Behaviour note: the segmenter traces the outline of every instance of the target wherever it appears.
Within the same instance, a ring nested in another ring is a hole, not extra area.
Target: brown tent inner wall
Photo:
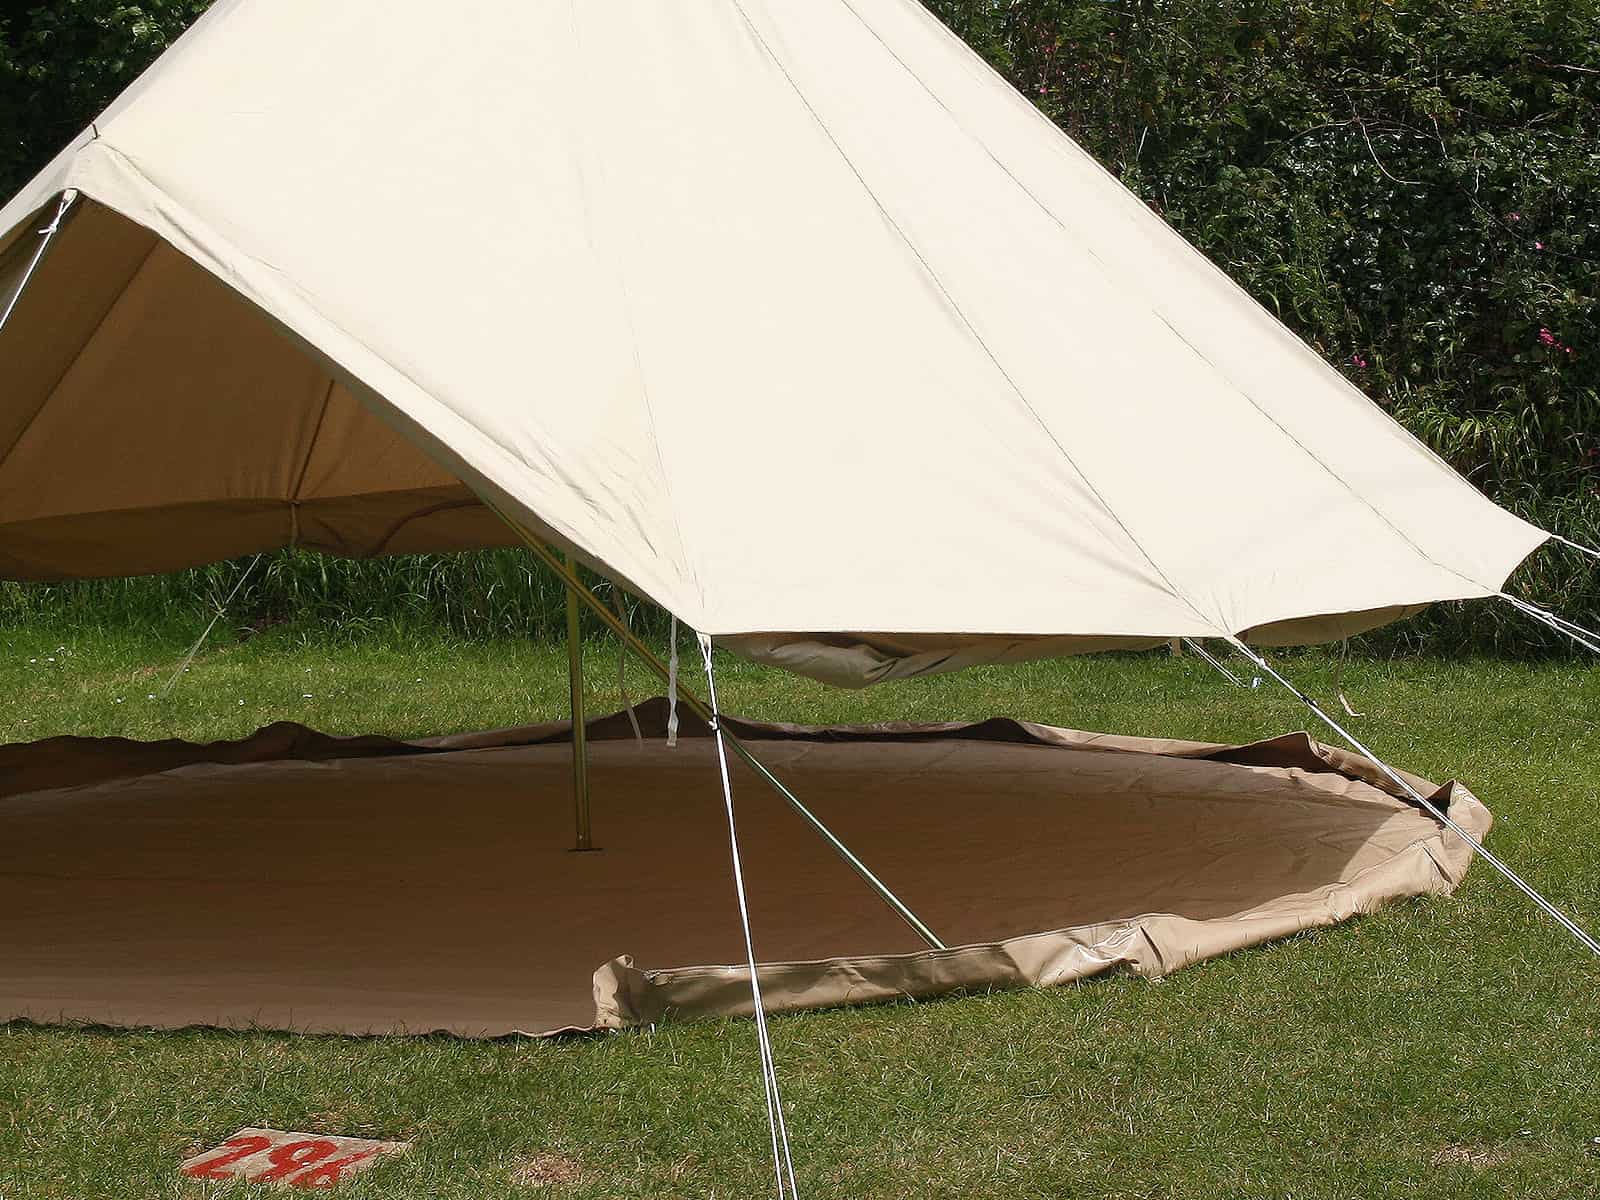
[[[413,742],[330,738],[292,725],[273,726],[242,742],[198,745],[62,738],[0,750],[0,1016],[170,1027],[199,1024],[363,1033],[444,1029],[471,1036],[609,1026],[749,1008],[741,949],[712,744],[691,721],[676,750],[660,740],[664,703],[641,706],[648,739],[640,747],[617,716],[591,723],[596,853],[571,853],[570,749],[563,724]],[[1006,720],[973,725],[814,729],[735,722],[764,760],[954,948],[931,953],[751,771],[737,768],[735,792],[763,981],[774,1008],[799,1008],[984,987],[1060,983],[1123,964],[1148,974],[1343,917],[1403,895],[1450,891],[1465,871],[1468,849],[1429,818],[1371,783],[1371,764],[1296,735],[1241,748],[1089,735]],[[1463,788],[1425,786],[1480,838],[1489,815]]]
[[[349,557],[507,545],[515,539],[461,482],[378,418],[241,296],[151,233],[90,200],[78,201],[0,336],[0,357],[7,365],[4,403],[0,405],[0,578],[32,579],[139,574],[171,570],[293,544]],[[36,245],[29,236],[0,258],[0,297],[8,294],[4,279],[22,272]]]

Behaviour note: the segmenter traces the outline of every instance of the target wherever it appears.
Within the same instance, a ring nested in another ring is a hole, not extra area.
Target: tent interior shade
[[[483,3],[439,29],[416,0],[223,0],[0,213],[1,294],[14,288],[60,195],[79,195],[0,339],[0,575],[28,579],[154,571],[294,542],[346,554],[473,548],[508,540],[474,496],[718,640],[761,636],[747,651],[842,681],[917,673],[950,652],[969,661],[1051,652],[1244,633],[1283,643],[1341,636],[1437,600],[1489,596],[1546,535],[1485,499],[1275,321],[911,0],[713,0],[684,12],[646,4]]]
[[[292,544],[352,557],[504,545],[515,539],[461,482],[372,414],[247,301],[152,234],[91,201],[71,219],[0,339],[6,370],[5,405],[0,410],[0,576],[27,579],[127,575],[173,570]],[[33,246],[25,238],[13,246],[0,270],[19,275]]]
[[[64,738],[0,749],[0,1016],[170,1027],[199,1024],[348,1032],[540,1033],[751,1011],[734,910],[718,811],[705,794],[717,771],[705,726],[690,718],[676,750],[663,744],[666,703],[640,705],[642,748],[620,714],[589,724],[598,854],[570,854],[569,729],[564,723],[403,743],[380,737],[339,739],[280,724],[243,741],[205,745]],[[1336,921],[1407,895],[1452,892],[1471,859],[1467,846],[1386,789],[1373,763],[1293,735],[1243,747],[1096,735],[1000,719],[972,725],[809,728],[728,721],[939,932],[951,949],[931,952],[748,771],[735,771],[765,1003],[780,1010],[1065,982],[1121,966],[1155,977],[1222,952]],[[1479,839],[1490,816],[1464,788],[1415,782]]]

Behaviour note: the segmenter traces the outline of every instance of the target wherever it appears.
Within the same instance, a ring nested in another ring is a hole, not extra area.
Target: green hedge
[[[1574,538],[1600,545],[1600,0],[1362,0],[930,0],[930,7],[1134,190],[1372,396],[1498,501]],[[0,181],[15,187],[205,5],[197,0],[82,1],[38,7],[7,25],[0,53]],[[1600,609],[1600,573],[1575,556],[1547,551],[1524,571],[1521,587],[1581,618]],[[1537,639],[1485,606],[1445,607],[1426,626],[1443,643],[1527,647]],[[394,585],[393,569],[341,564],[348,579],[333,593]],[[417,564],[416,579],[436,579],[443,567]],[[475,572],[450,567],[464,586]]]

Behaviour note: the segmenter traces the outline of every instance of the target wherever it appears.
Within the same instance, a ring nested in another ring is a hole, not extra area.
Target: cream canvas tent
[[[206,17],[0,213],[0,576],[29,581],[156,572],[292,545],[357,556],[532,542],[553,566],[565,551],[729,649],[837,683],[859,684],[979,663],[1213,636],[1257,646],[1325,640],[1375,626],[1434,601],[1492,596],[1547,535],[1486,500],[1233,285],[911,0],[703,0],[697,4],[481,2],[439,13],[412,0],[219,0]],[[749,1008],[750,971],[713,965],[743,958],[720,860],[703,859],[719,736],[638,751],[604,722],[593,730],[605,853],[565,858],[562,729],[512,731],[468,742],[326,744],[304,730],[222,747],[47,744],[10,750],[8,864],[12,921],[5,954],[12,1011],[169,1023],[252,1020],[330,1028],[542,1029]],[[759,744],[767,781],[815,792],[816,821],[777,806],[746,812],[755,915],[777,1007],[1071,978],[1121,962],[1152,972],[1457,880],[1488,816],[1471,798],[1308,741],[1227,748],[1108,739],[1043,728],[809,730],[723,724],[732,749]],[[272,870],[236,849],[234,883],[164,858],[169,833],[229,847],[264,803],[298,821],[345,819],[394,835],[409,872],[331,859],[279,893],[285,918],[360,909],[438,872],[439,887],[412,905],[415,938],[359,971],[330,935],[316,953],[215,965],[240,930],[209,909],[175,950],[185,887],[248,905]],[[924,950],[831,855],[817,824],[833,826],[944,938]],[[507,900],[541,938],[507,975],[505,938],[450,939]],[[56,890],[23,872],[68,826],[82,836]],[[96,938],[82,904],[142,916]],[[448,837],[426,818],[442,794],[458,801]],[[583,894],[583,930],[549,915]],[[135,845],[136,880],[101,870]]]
[[[24,274],[65,193],[77,197],[0,338],[6,385],[0,440],[0,567],[12,579],[141,573],[295,543],[355,554],[479,545],[504,539],[479,497],[712,636],[774,634],[814,647],[865,633],[896,657],[984,637],[1099,646],[1259,631],[1266,642],[1324,639],[1438,600],[1492,595],[1545,534],[1489,503],[1230,283],[911,0],[719,0],[687,6],[485,2],[438,20],[409,3],[224,0],[1,213],[4,296]]]

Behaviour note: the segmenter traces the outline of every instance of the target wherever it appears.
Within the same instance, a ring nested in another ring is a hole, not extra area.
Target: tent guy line
[[[161,695],[166,696],[192,662],[218,622],[223,617],[242,588],[264,557],[264,553],[258,553],[242,571],[228,595],[218,607],[211,619],[182,658],[162,690]]]
[[[1589,557],[1600,560],[1600,551],[1574,541],[1559,534],[1551,533],[1551,537],[1554,541]]]
[[[1498,597],[1509,603],[1519,611],[1594,653],[1600,654],[1600,634],[1530,602],[1501,591]]]
[[[666,681],[668,692],[668,716],[666,725],[665,742],[668,748],[676,747],[678,739],[679,720],[678,713],[678,677],[679,669],[678,624],[677,618],[674,614],[670,617],[669,630],[669,652]]]
[[[1594,955],[1600,956],[1600,942],[1558,908],[1478,840],[1474,838],[1455,821],[1326,712],[1315,700],[1280,673],[1262,656],[1238,638],[1228,638],[1234,648],[1294,695],[1349,745],[1367,758],[1416,803],[1465,842],[1474,853],[1485,860]]]
[[[1217,658],[1208,651],[1198,639],[1186,637],[1180,640],[1186,645],[1200,658],[1230,681],[1235,686],[1241,688],[1245,686],[1244,682]]]
[[[1600,943],[1501,859],[1471,835],[1322,708],[1315,700],[1271,666],[1267,660],[1235,636],[1224,639],[1240,654],[1288,690],[1349,745],[1371,761],[1425,811],[1448,828],[1588,950],[1600,957]],[[740,756],[795,808],[933,949],[946,948],[935,936],[810,810],[736,739],[729,735],[729,742]],[[517,523],[501,513],[502,519],[550,566],[558,572],[571,594],[577,594],[665,680],[669,673],[648,647],[612,619],[611,613],[582,586],[581,581],[549,550]],[[683,700],[709,721],[716,720],[691,694],[685,693]],[[1509,596],[1504,597],[1532,616],[1543,611]]]
[[[732,872],[743,935],[771,1139],[777,1200],[798,1200],[799,1193],[795,1183],[792,1155],[775,1062],[759,980],[758,964],[749,913],[726,751],[726,740],[717,700],[711,638],[699,633],[697,637],[705,672],[710,712],[709,723],[715,741],[720,779],[725,803]]]
[[[1223,639],[1253,664],[1288,690],[1355,750],[1368,758],[1416,803],[1457,836],[1593,954],[1600,957],[1600,943],[1495,854],[1467,832],[1329,714],[1318,703],[1270,665],[1267,660],[1234,635]],[[795,795],[731,734],[727,740],[737,753],[795,808],[908,924],[934,949],[947,948]],[[572,570],[517,522],[500,512],[500,516],[537,555],[560,576],[571,594],[578,596],[639,654],[642,660],[666,680],[672,675],[649,648],[616,621],[608,609],[590,594]],[[707,721],[715,721],[715,716],[689,692],[682,699]],[[1532,615],[1542,610],[1505,596]]]
[[[61,227],[64,218],[79,196],[75,189],[69,189],[62,194],[53,218],[47,226],[37,231],[41,239],[10,300],[0,318],[0,331],[4,330],[52,242]]]

